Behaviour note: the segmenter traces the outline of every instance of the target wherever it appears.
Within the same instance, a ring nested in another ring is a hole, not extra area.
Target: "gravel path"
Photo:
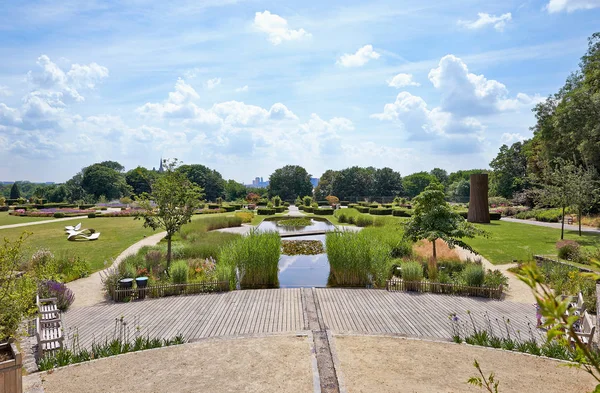
[[[495,265],[482,256],[473,253],[460,247],[456,247],[455,250],[458,254],[461,260],[465,261],[469,259],[475,261],[481,261],[482,265],[487,269],[495,270],[499,270],[508,277],[509,288],[504,290],[504,299],[515,302],[533,304],[536,302],[530,288],[524,283],[518,279],[514,273],[507,270],[518,265],[515,263],[509,264]]]
[[[0,226],[0,230],[2,229],[6,229],[22,227],[34,225],[38,225],[58,222],[65,221],[81,219],[88,219],[87,215],[82,215],[84,216],[69,217],[53,219],[54,220],[47,220],[30,222],[15,224],[4,225]]]
[[[547,227],[551,228],[560,229],[561,227],[561,223],[553,223],[537,221],[519,219],[507,217],[502,217],[502,221],[526,224]],[[587,226],[582,226],[582,232],[596,233],[600,233],[600,229],[595,228]],[[565,224],[564,229],[570,231],[578,231],[578,225],[571,225]]]
[[[73,309],[90,306],[106,302],[107,300],[102,289],[101,272],[95,272],[88,277],[76,280],[66,284],[75,294],[75,300],[70,309]],[[130,255],[137,253],[142,246],[152,246],[157,244],[166,236],[166,232],[163,232],[147,237],[129,247],[118,256],[110,267],[117,267],[123,259]]]

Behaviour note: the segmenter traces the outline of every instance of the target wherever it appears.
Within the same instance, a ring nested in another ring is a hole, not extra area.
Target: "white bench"
[[[62,348],[64,339],[63,335],[60,310],[59,311],[56,304],[57,298],[40,298],[38,294],[36,297],[36,301],[38,308],[38,316],[36,319],[36,336],[38,344],[38,360],[42,357],[45,352],[50,352]]]
[[[582,318],[581,327],[581,332],[576,332],[577,336],[582,343],[591,348],[591,345],[594,339],[594,335],[596,327],[592,318],[588,312],[584,311]],[[571,342],[575,344],[575,339],[571,337]]]

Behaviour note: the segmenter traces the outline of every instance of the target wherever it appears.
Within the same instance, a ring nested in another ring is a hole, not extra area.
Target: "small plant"
[[[473,263],[468,263],[462,273],[462,276],[466,285],[469,286],[479,287],[483,285],[485,278],[485,269],[481,265]]]
[[[45,280],[47,281],[42,281],[39,285],[40,296],[44,298],[57,298],[57,308],[62,311],[65,311],[71,306],[75,299],[74,293],[62,283],[50,280]]]
[[[280,197],[278,196],[274,196],[271,201],[273,206],[275,207],[279,207],[282,203],[282,201]]]
[[[406,281],[421,281],[423,278],[423,269],[422,265],[418,262],[412,261],[402,262],[401,267],[402,275],[402,279]]]
[[[473,365],[479,372],[480,376],[474,376],[469,378],[467,382],[472,385],[476,386],[480,388],[484,388],[490,393],[498,393],[499,381],[496,380],[493,372],[490,373],[487,379],[483,373],[479,364],[475,358]]]
[[[576,241],[568,240],[562,240],[556,243],[556,247],[558,251],[558,257],[566,260],[577,261],[581,259],[581,252],[580,245]]]
[[[179,260],[174,262],[171,267],[170,272],[171,279],[174,284],[182,284],[187,283],[188,279],[189,269],[187,262],[183,260]]]
[[[303,202],[304,206],[309,206],[309,208],[312,204],[312,197],[308,196],[304,196],[306,197],[303,197]]]

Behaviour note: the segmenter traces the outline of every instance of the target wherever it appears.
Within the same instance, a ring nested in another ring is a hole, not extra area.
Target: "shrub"
[[[304,206],[311,206],[312,202],[312,197],[308,196],[306,196],[302,198]]]
[[[286,207],[284,206],[278,206],[274,208],[275,212],[278,213],[283,213],[286,209]]]
[[[392,211],[392,215],[398,217],[410,217],[412,216],[412,212],[407,210],[401,209],[393,209]]]
[[[576,241],[568,240],[564,240],[557,242],[556,247],[558,251],[558,257],[562,259],[574,261],[578,261],[582,259],[581,251],[580,246]]]
[[[279,207],[282,203],[282,201],[280,197],[278,196],[274,196],[272,199],[272,203],[274,207]]]
[[[75,299],[73,292],[62,283],[51,280],[47,280],[41,282],[39,286],[40,296],[44,298],[57,298],[57,308],[62,311],[65,311],[71,306]]]
[[[356,208],[354,207],[359,206],[359,204],[354,203],[350,203],[346,206],[348,206],[348,208]]]
[[[340,202],[341,206],[349,206],[350,202],[349,204],[349,201],[342,201]]]
[[[420,262],[412,261],[401,262],[401,275],[403,280],[408,281],[421,281],[423,278],[423,267]]]
[[[333,215],[334,213],[334,209],[330,208],[321,208],[317,209],[314,209],[313,212],[316,215]]]
[[[260,215],[274,215],[276,212],[274,208],[258,208],[257,210],[257,214]]]
[[[328,206],[330,205],[329,201],[325,200],[322,200],[317,202],[318,206]]]
[[[178,260],[171,265],[170,272],[171,279],[174,284],[183,284],[188,282],[189,267],[186,261],[182,260]]]
[[[467,263],[462,273],[462,277],[464,281],[467,286],[473,286],[478,287],[483,285],[485,278],[485,270],[481,265],[472,263]]]
[[[252,212],[239,212],[235,213],[235,216],[240,218],[243,224],[244,223],[250,223],[252,220],[254,216]]]
[[[489,197],[488,199],[488,203],[490,207],[506,206],[510,206],[511,202],[507,199],[503,197]]]
[[[313,213],[314,209],[312,206],[304,206],[303,208],[303,212],[304,211],[308,213]]]
[[[64,218],[65,216],[65,214],[61,212],[55,212],[53,215],[54,218]]]
[[[225,205],[221,206],[221,209],[224,209],[226,213],[227,212],[233,212],[237,209],[233,206],[229,205]]]
[[[505,288],[508,286],[508,278],[499,270],[488,270],[485,276],[484,282],[484,286],[489,287],[497,287],[502,284]]]
[[[327,200],[330,205],[335,205],[339,203],[340,202],[338,197],[332,195],[328,195],[328,196],[324,198]]]
[[[356,217],[354,221],[355,221],[355,225],[359,227],[365,227],[373,225],[373,219],[370,217],[361,215],[361,216]]]
[[[390,208],[370,208],[369,211],[370,214],[375,215],[391,215],[392,213],[392,209]]]
[[[494,213],[490,212],[490,220],[500,220],[501,218],[501,213]]]
[[[369,213],[370,208],[369,207],[361,206],[355,206],[355,209],[359,211],[361,213]]]
[[[96,218],[96,213],[88,213],[87,217],[90,218]]]
[[[538,221],[547,222],[557,222],[561,221],[562,213],[561,209],[535,209],[527,211],[521,212],[516,214],[516,218],[523,219],[534,219]]]

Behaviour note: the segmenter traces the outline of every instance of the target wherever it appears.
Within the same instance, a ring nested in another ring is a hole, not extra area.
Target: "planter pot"
[[[146,289],[148,282],[148,277],[140,277],[136,278],[136,283],[138,290],[138,299],[144,299],[146,295]]]
[[[18,350],[14,343],[8,343],[0,343],[0,354],[7,354],[10,358],[4,361],[0,361],[0,392],[22,393],[22,355]]]
[[[119,288],[122,289],[128,289],[132,288],[133,283],[133,279],[131,278],[127,278],[119,280]]]

